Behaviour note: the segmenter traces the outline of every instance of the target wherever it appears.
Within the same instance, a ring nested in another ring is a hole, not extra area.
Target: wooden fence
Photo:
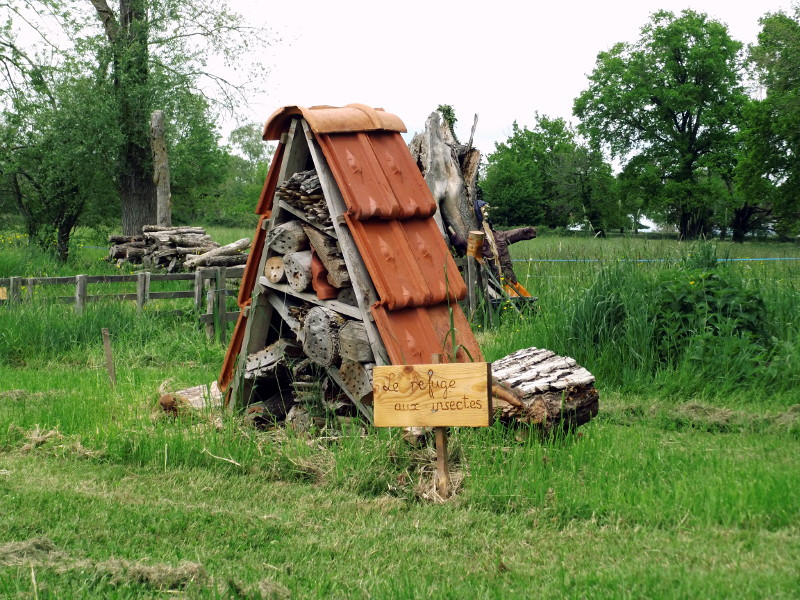
[[[152,274],[148,272],[126,275],[100,275],[96,276],[78,275],[66,277],[38,277],[24,278],[20,277],[0,278],[0,303],[19,303],[32,300],[36,286],[63,285],[76,286],[72,296],[53,296],[53,300],[66,303],[73,303],[78,314],[83,312],[87,302],[101,300],[135,301],[137,310],[143,310],[149,301],[159,299],[193,299],[193,309],[199,316],[200,323],[205,324],[209,339],[218,339],[222,344],[227,342],[227,323],[238,319],[239,312],[227,312],[226,297],[239,292],[228,289],[228,281],[241,279],[244,267],[216,267],[199,269],[193,273]],[[90,295],[87,288],[91,284],[119,284],[136,282],[136,293],[98,294]],[[169,291],[163,292],[151,291],[151,283],[164,281],[193,281],[192,289],[180,291]]]

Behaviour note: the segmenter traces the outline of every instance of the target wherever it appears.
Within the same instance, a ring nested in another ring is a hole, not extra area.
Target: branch
[[[115,16],[112,10],[108,5],[106,0],[90,0],[96,11],[98,16],[102,23],[109,41],[113,43],[116,41],[118,33],[119,25]]]

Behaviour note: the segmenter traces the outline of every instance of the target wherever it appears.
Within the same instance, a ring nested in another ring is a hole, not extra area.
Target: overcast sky
[[[480,116],[474,143],[485,155],[493,151],[495,142],[506,140],[513,122],[532,127],[535,112],[570,119],[573,99],[587,86],[586,76],[593,68],[597,53],[621,41],[634,41],[652,13],[663,8],[677,13],[687,7],[726,23],[732,36],[745,43],[755,42],[759,28],[758,19],[766,13],[790,9],[790,0],[553,0],[546,2],[495,0],[403,0],[396,2],[357,0],[301,0],[279,2],[250,0],[232,0],[232,6],[255,24],[270,28],[281,39],[264,59],[271,70],[265,79],[266,94],[251,101],[252,120],[263,121],[277,108],[284,105],[342,105],[355,102],[383,108],[401,117],[410,133],[423,129],[426,117],[440,104],[452,104],[458,117],[457,134],[465,142],[475,113]]]

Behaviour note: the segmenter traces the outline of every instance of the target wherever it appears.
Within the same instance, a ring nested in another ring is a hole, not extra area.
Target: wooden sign
[[[446,427],[451,426],[482,427],[489,425],[492,412],[491,399],[491,367],[489,363],[449,363],[439,364],[376,366],[373,370],[373,393],[374,423],[376,427],[394,427],[417,426]]]

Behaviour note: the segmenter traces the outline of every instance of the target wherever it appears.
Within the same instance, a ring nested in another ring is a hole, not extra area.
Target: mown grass
[[[660,285],[684,290],[680,274],[694,268],[689,247],[640,241],[564,240],[545,238],[528,247],[544,258],[606,257],[608,263],[532,263],[528,286],[539,298],[534,309],[520,317],[511,307],[499,308],[500,326],[478,334],[488,360],[533,344],[574,356],[597,376],[602,408],[596,419],[578,430],[544,439],[525,427],[451,431],[450,449],[457,494],[445,504],[432,503],[434,456],[431,444],[412,448],[393,430],[366,430],[337,423],[308,435],[278,429],[260,432],[234,417],[212,411],[171,420],[156,410],[159,386],[169,377],[173,390],[214,380],[225,348],[208,342],[193,318],[137,314],[133,308],[91,303],[82,317],[66,307],[42,303],[0,308],[0,511],[8,517],[0,520],[0,597],[160,598],[177,594],[200,598],[544,598],[794,598],[800,588],[800,402],[797,395],[797,264],[728,264],[738,292],[758,290],[769,326],[767,363],[755,365],[738,336],[708,335],[701,341],[714,359],[698,364],[692,344],[665,362],[649,339],[654,326],[647,317]],[[109,386],[99,329],[110,328],[119,384]],[[616,260],[639,255],[671,262],[629,263]],[[732,249],[753,255],[760,247],[747,245]],[[769,247],[790,255],[794,247]]]

